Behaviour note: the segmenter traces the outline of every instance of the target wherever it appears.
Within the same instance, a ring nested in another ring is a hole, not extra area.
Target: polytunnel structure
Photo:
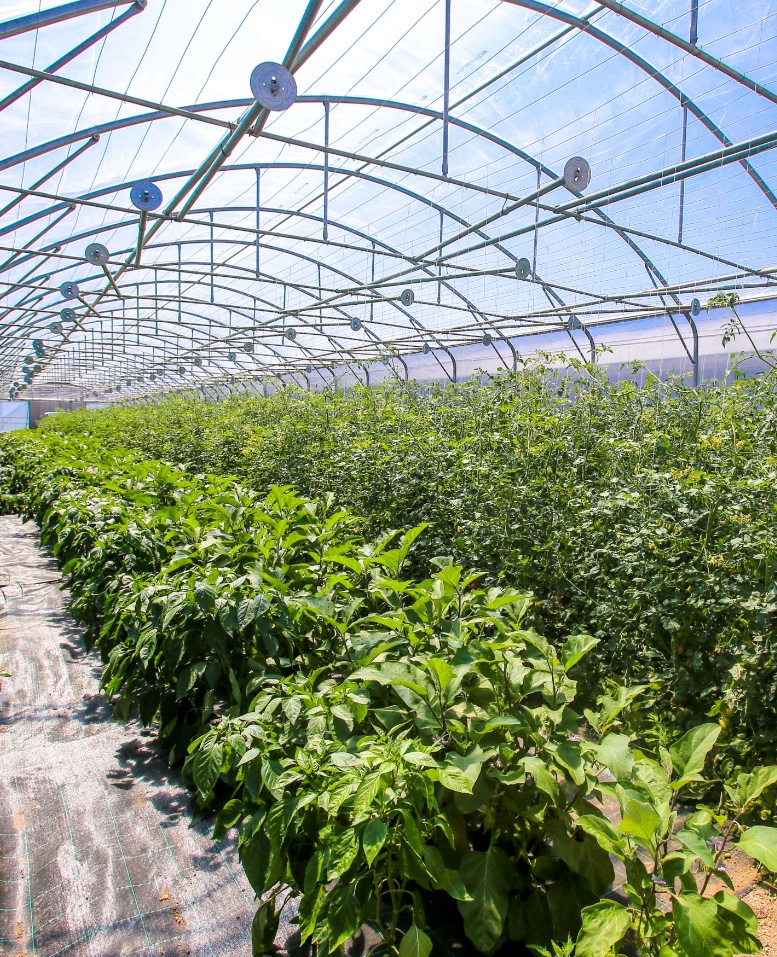
[[[735,296],[767,348],[775,270],[772,237],[777,217],[776,5],[666,0],[660,3],[515,0],[295,0],[270,8],[265,0],[133,0],[80,0],[62,5],[18,0],[4,4],[0,33],[0,109],[4,131],[0,175],[0,390],[10,398],[123,400],[192,387],[216,396],[261,381],[370,381],[371,374],[456,379],[488,363],[510,369],[526,351],[552,341],[586,362],[616,331],[630,358],[644,358],[646,328],[670,338],[696,382],[703,372],[699,329],[713,295]]]

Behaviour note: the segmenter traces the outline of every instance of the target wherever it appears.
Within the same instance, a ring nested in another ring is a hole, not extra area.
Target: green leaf
[[[769,871],[777,872],[777,828],[758,825],[747,829],[739,840],[738,845],[743,852],[765,866]]]
[[[195,601],[202,611],[212,615],[215,611],[216,603],[216,592],[212,585],[202,581],[198,581],[195,585]]]
[[[350,867],[358,853],[359,847],[356,831],[352,828],[348,828],[331,842],[330,847],[329,865],[327,875],[327,880],[332,880],[344,874]]]
[[[696,894],[683,893],[676,899],[673,914],[679,942],[690,957],[733,957],[734,951],[729,936],[727,924],[719,915],[717,903],[711,899],[706,899]]]
[[[399,957],[429,957],[433,947],[432,942],[428,935],[414,922],[402,938],[398,950]]]
[[[252,923],[252,957],[263,957],[272,951],[280,920],[280,910],[276,914],[275,905],[275,897],[273,896],[261,904],[254,916]]]
[[[699,772],[703,769],[707,755],[714,745],[721,731],[719,724],[703,724],[689,731],[674,745],[669,749],[673,767],[678,776],[678,780],[674,781],[672,786],[676,790],[693,781],[702,780]]]
[[[630,912],[620,904],[613,901],[603,900],[582,909],[582,927],[578,935],[575,951],[575,957],[607,957],[614,946],[624,938],[631,925]]]
[[[661,824],[661,817],[651,806],[643,802],[632,799],[627,801],[624,806],[622,820],[620,826],[621,831],[653,845],[655,840],[657,830]]]
[[[567,672],[592,650],[599,643],[599,639],[584,634],[570,637],[565,643],[561,650],[561,660],[565,671]]]
[[[465,855],[459,869],[459,874],[472,900],[468,902],[460,901],[458,907],[464,919],[464,928],[468,937],[476,947],[486,955],[493,953],[500,943],[503,936],[508,910],[510,889],[513,876],[512,866],[506,852],[492,845],[486,853],[472,851]]]
[[[611,771],[617,781],[630,781],[634,762],[634,756],[629,746],[630,740],[628,736],[624,734],[611,733],[606,735],[602,741],[595,749],[596,760]]]
[[[593,815],[582,815],[574,822],[588,834],[595,838],[603,850],[618,857],[622,857],[626,849],[626,843],[614,825],[609,822],[606,818]]]
[[[193,764],[193,775],[195,784],[202,795],[208,794],[213,788],[218,779],[223,758],[223,749],[219,743],[206,750],[200,750],[195,757]]]
[[[386,840],[388,833],[387,827],[384,822],[377,818],[373,818],[367,824],[362,834],[362,843],[364,855],[369,866],[372,866],[373,862],[377,856]]]
[[[450,790],[460,793],[468,794],[472,794],[472,787],[466,775],[460,768],[450,765],[444,765],[439,767],[438,771],[439,781]]]
[[[535,756],[529,756],[522,759],[521,763],[527,772],[533,775],[535,786],[540,790],[547,794],[555,801],[560,797],[560,791],[558,783],[544,761]]]
[[[765,789],[777,783],[777,766],[772,767],[758,768],[750,773],[740,773],[737,778],[737,783],[735,787],[726,786],[726,789],[741,810],[758,798]]]
[[[347,885],[337,885],[330,894],[330,902],[327,911],[328,941],[328,952],[332,955],[341,944],[357,933],[361,925],[357,902],[352,887]]]

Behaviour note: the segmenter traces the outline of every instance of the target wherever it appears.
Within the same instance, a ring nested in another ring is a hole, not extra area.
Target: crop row
[[[396,383],[377,388],[311,394],[289,388],[263,399],[238,399],[216,403],[193,399],[52,417],[45,428],[62,433],[90,433],[108,447],[136,447],[149,456],[182,463],[190,472],[213,471],[233,475],[263,494],[274,484],[290,485],[315,499],[331,493],[338,504],[363,518],[363,534],[375,538],[387,529],[432,524],[409,558],[413,574],[424,577],[434,555],[451,555],[456,563],[483,571],[487,581],[535,594],[534,621],[554,642],[581,630],[599,639],[580,678],[593,697],[611,680],[650,686],[632,717],[632,729],[654,748],[711,714],[720,722],[726,747],[719,751],[720,776],[777,758],[777,578],[777,397],[774,375],[696,390],[650,378],[642,388],[628,381],[613,385],[593,370],[574,380],[557,378],[554,370],[539,365],[526,367],[515,376],[445,388]]]
[[[595,652],[598,639],[581,632],[552,643],[526,624],[531,594],[489,585],[448,558],[434,558],[428,578],[409,574],[411,551],[429,532],[422,526],[366,542],[350,514],[276,486],[264,497],[225,476],[197,475],[125,452],[108,453],[91,439],[50,435],[6,437],[0,444],[0,487],[5,508],[34,518],[64,569],[74,611],[104,659],[103,687],[119,715],[154,724],[172,762],[180,761],[203,809],[216,810],[215,837],[236,826],[242,864],[261,903],[253,923],[255,954],[269,950],[284,900],[295,897],[302,940],[316,941],[322,954],[337,954],[366,922],[378,931],[382,949],[403,957],[429,957],[435,916],[455,902],[463,933],[485,955],[521,942],[538,954],[605,957],[631,935],[643,954],[692,957],[701,952],[727,957],[759,951],[756,920],[746,904],[718,885],[730,883],[722,861],[735,844],[770,869],[777,869],[777,830],[753,822],[757,802],[777,778],[774,766],[735,776],[717,808],[700,807],[678,827],[679,800],[698,787],[721,728],[702,724],[651,757],[635,748],[619,726],[625,708],[646,689],[615,687],[581,715],[575,708],[579,664]],[[613,857],[621,861],[628,877],[618,900],[603,897],[614,881]],[[604,816],[606,800],[618,813]]]

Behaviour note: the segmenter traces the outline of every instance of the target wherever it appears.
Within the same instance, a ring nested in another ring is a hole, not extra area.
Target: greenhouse
[[[0,805],[0,953],[15,957],[302,957],[730,957],[777,954],[777,434],[777,2],[710,0],[288,0],[6,0],[0,7]]]

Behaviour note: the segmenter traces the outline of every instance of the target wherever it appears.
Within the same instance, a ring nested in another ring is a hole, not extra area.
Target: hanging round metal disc
[[[487,332],[483,334],[482,341],[483,346],[489,346],[493,343],[493,339],[490,333]]]
[[[361,330],[362,326],[361,320],[357,318],[353,318],[350,322],[350,327],[352,331],[357,331]]]
[[[63,321],[68,322],[75,322],[77,318],[76,312],[71,308],[66,307],[60,310],[60,316]]]
[[[134,207],[141,211],[152,211],[157,209],[162,204],[163,198],[162,192],[157,185],[148,180],[137,182],[131,189],[130,194],[130,199]]]
[[[415,300],[415,295],[412,289],[406,289],[401,292],[400,299],[401,303],[405,306],[409,306],[413,304]]]
[[[153,382],[154,380],[155,382],[156,377],[155,373],[150,373],[149,377],[149,381]]]
[[[515,269],[515,273],[518,280],[525,280],[531,275],[531,262],[526,258],[520,258],[516,264]]]
[[[242,347],[242,351],[246,353],[252,353],[254,348],[253,343],[247,342]]]
[[[64,299],[70,300],[78,298],[80,291],[79,286],[74,282],[68,281],[60,284],[59,291]]]
[[[252,72],[250,80],[250,85],[253,96],[260,105],[271,111],[282,111],[287,109],[295,102],[297,95],[297,86],[294,77],[287,68],[275,62],[267,61],[256,66]]]
[[[290,341],[295,341],[297,334],[295,327],[289,327],[284,334],[286,339]]]
[[[110,256],[108,249],[103,245],[99,243],[92,243],[86,247],[85,254],[87,261],[94,265],[103,266],[108,263]]]
[[[24,362],[28,366],[33,364],[34,362],[34,357],[30,356],[26,356],[28,357],[25,357]]]
[[[690,311],[692,316],[696,317],[700,314],[701,310],[701,304],[698,298],[694,298],[691,302]]]
[[[312,366],[309,364],[305,366],[304,373],[308,374],[312,372]]]
[[[49,326],[49,330],[53,333],[59,335],[63,334],[63,326],[61,322],[54,321]]]
[[[202,365],[202,358],[200,357],[195,357],[193,361],[193,365],[199,367],[203,366]]]
[[[422,347],[422,352],[424,355],[428,355],[431,351],[431,347],[428,343],[424,343]]]
[[[184,367],[180,366],[177,368],[177,372],[179,376],[183,376],[185,371]]]
[[[564,176],[565,186],[570,190],[576,192],[581,192],[586,189],[590,182],[591,176],[591,171],[590,166],[586,160],[578,156],[574,156],[567,161],[564,168]]]
[[[229,352],[227,356],[227,360],[231,362],[234,362],[236,358],[236,353],[232,352]]]

